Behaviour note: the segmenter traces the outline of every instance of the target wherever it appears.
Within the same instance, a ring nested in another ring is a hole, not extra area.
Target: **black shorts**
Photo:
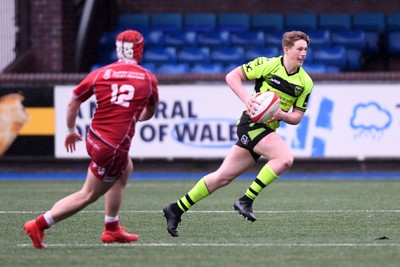
[[[274,131],[265,124],[263,123],[255,123],[251,121],[249,115],[244,111],[237,125],[237,132],[238,140],[236,143],[237,146],[247,149],[251,154],[255,161],[256,161],[262,156],[254,152],[254,148],[260,140],[261,140],[266,136]]]

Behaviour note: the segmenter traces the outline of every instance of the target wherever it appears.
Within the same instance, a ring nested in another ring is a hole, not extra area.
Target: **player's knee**
[[[130,176],[131,175],[123,174],[117,181],[121,187],[126,187],[127,184]]]
[[[293,155],[291,154],[289,155],[284,156],[286,157],[282,157],[281,162],[284,169],[289,169],[293,165],[294,159]]]
[[[123,172],[120,176],[118,180],[121,186],[125,187],[127,184],[133,172],[134,168],[132,161],[129,161],[127,166]]]
[[[125,187],[126,187],[127,184],[132,174],[132,169],[128,169],[124,171],[117,181],[120,185],[120,186]]]
[[[82,199],[85,206],[86,206],[95,202],[101,197],[101,195],[95,192],[86,192],[84,193],[83,194]]]

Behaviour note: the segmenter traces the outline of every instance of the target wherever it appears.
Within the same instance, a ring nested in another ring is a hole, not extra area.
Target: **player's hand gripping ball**
[[[258,100],[259,104],[258,103],[254,103],[250,111],[250,119],[254,122],[260,123],[265,122],[271,118],[278,110],[280,106],[280,100],[279,96],[276,92],[270,91],[266,91],[268,92],[261,93],[257,93],[255,97]]]

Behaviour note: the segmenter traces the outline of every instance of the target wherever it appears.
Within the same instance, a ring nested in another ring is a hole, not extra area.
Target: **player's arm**
[[[75,123],[81,102],[73,97],[71,97],[67,107],[67,126],[69,131],[75,131]]]
[[[138,120],[141,121],[145,121],[150,119],[154,116],[156,109],[156,105],[150,105],[143,109],[143,110]]]
[[[154,99],[154,96],[152,96],[149,101],[148,105],[143,110],[140,115],[138,120],[141,121],[145,121],[151,119],[154,115],[156,111],[157,105],[157,104]]]
[[[295,104],[293,107],[292,112],[285,112],[280,109],[274,115],[270,120],[271,121],[283,121],[291,125],[295,125],[299,124],[303,117],[305,113],[308,101],[309,98],[311,93],[312,87],[313,85],[312,80],[308,80],[308,82],[305,87],[306,87],[301,96],[297,99]]]
[[[76,130],[76,125],[75,125],[80,105],[81,105],[81,101],[71,96],[71,100],[68,104],[67,111],[67,123],[68,131],[67,135],[65,139],[65,146],[67,150],[67,152],[72,152],[76,150],[75,143],[77,141],[83,139],[80,135]]]
[[[232,90],[245,104],[248,111],[251,110],[252,106],[256,101],[256,99],[248,93],[246,89],[243,86],[243,81],[246,80],[241,67],[239,66],[230,72],[226,75],[225,79],[227,83]]]
[[[149,102],[140,115],[138,120],[141,121],[145,121],[151,119],[154,115],[157,109],[157,106],[159,101],[158,84],[158,80],[154,74],[150,73],[151,78],[151,82],[152,94],[149,99]]]
[[[269,122],[278,121],[283,121],[291,125],[295,125],[299,124],[304,115],[305,112],[295,108],[291,111],[293,112],[286,112],[282,111],[279,107],[279,110],[270,118]]]

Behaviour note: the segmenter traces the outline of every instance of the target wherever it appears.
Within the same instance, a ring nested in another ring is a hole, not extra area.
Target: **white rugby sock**
[[[106,215],[105,216],[105,222],[108,223],[119,221],[119,217],[118,216],[114,217]]]
[[[47,224],[49,225],[47,226],[51,226],[55,224],[55,222],[50,212],[51,211],[47,211],[44,215],[44,219],[45,219]]]

